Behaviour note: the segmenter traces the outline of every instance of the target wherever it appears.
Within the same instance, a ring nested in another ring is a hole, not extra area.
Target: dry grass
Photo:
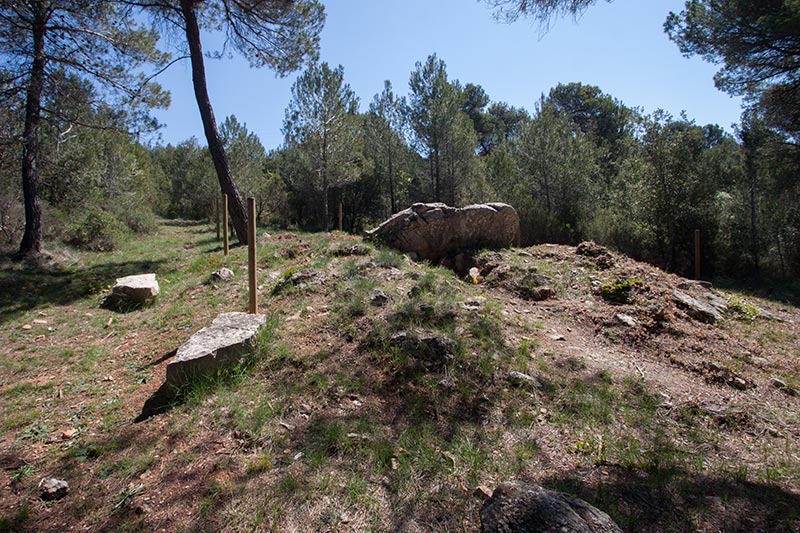
[[[771,385],[774,377],[797,389],[800,366],[797,306],[744,293],[725,293],[790,321],[777,323],[737,312],[717,326],[696,322],[674,306],[668,294],[680,279],[618,256],[615,267],[603,271],[568,247],[544,246],[491,254],[492,260],[513,267],[511,275],[534,268],[557,284],[557,298],[543,302],[524,300],[503,285],[468,284],[446,269],[415,263],[389,250],[370,250],[368,255],[340,255],[360,239],[344,235],[277,234],[259,238],[261,305],[270,319],[248,363],[193,386],[166,412],[134,424],[144,401],[159,387],[171,351],[220,312],[246,309],[245,249],[236,248],[224,259],[206,226],[166,223],[158,236],[122,247],[119,253],[72,256],[72,266],[43,269],[4,266],[0,302],[2,443],[0,447],[0,531],[474,531],[479,529],[477,487],[520,478],[571,492],[607,511],[629,531],[783,531],[800,528],[800,399]],[[99,309],[98,301],[115,276],[147,270],[157,272],[163,292],[154,306],[124,314]],[[453,359],[439,366],[390,341],[399,330],[443,336],[454,342]],[[598,285],[640,278],[627,303],[611,304],[596,293]],[[67,498],[48,504],[38,499],[37,482],[52,475],[69,481]],[[322,283],[271,293],[277,283],[308,267],[325,273]],[[206,284],[211,270],[228,265],[238,276],[230,284]],[[510,370],[528,373],[541,386],[517,385],[507,379]],[[736,390],[725,377],[742,376],[756,388]],[[639,327],[625,327],[614,317],[621,312],[637,319]],[[375,289],[389,296],[384,306],[371,304]]]

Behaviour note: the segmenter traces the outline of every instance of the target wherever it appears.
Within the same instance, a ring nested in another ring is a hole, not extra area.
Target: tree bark
[[[325,232],[329,232],[329,185],[327,159],[327,132],[325,129],[323,132],[322,157],[322,176],[323,198],[323,228]]]
[[[219,134],[213,110],[208,93],[200,35],[200,31],[195,9],[200,2],[196,0],[181,0],[180,4],[182,13],[186,26],[185,30],[191,58],[193,86],[203,124],[205,135],[222,192],[228,195],[230,215],[237,238],[241,244],[247,244],[247,215],[232,176],[227,156]]]
[[[390,145],[388,156],[388,171],[390,199],[391,211],[390,215],[397,212],[396,205],[394,179],[393,158],[393,153],[392,148]]]
[[[17,258],[42,253],[42,226],[37,167],[39,143],[38,141],[40,124],[41,100],[44,85],[45,71],[44,37],[47,20],[45,7],[37,1],[34,11],[33,36],[33,60],[31,68],[31,76],[26,98],[25,122],[23,136],[22,177],[22,184],[25,212],[25,227]]]

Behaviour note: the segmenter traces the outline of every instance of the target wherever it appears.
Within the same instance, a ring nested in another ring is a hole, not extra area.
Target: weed
[[[738,317],[748,320],[754,320],[759,317],[761,313],[758,308],[747,302],[743,299],[735,296],[728,301],[728,309]]]
[[[122,490],[119,494],[116,502],[113,508],[115,510],[123,506],[129,500],[133,497],[141,493],[144,489],[144,484],[137,484],[135,485],[130,485]]]
[[[25,463],[14,471],[11,475],[11,483],[16,483],[27,477],[31,476],[36,472],[36,468],[32,464]]]
[[[272,463],[270,454],[266,452],[260,454],[247,464],[247,469],[248,473],[261,473],[269,471],[272,467]]]
[[[639,289],[644,287],[644,283],[641,279],[635,278],[628,278],[624,279],[617,279],[616,281],[603,284],[600,289],[600,293],[603,298],[608,301],[618,303],[627,303],[634,289]]]

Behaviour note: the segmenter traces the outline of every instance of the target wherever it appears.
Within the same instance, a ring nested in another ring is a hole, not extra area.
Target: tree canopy
[[[664,29],[686,56],[699,55],[709,62],[723,64],[715,77],[716,86],[730,94],[744,95],[763,108],[770,125],[796,137],[800,132],[800,4],[795,0],[690,0],[680,13],[670,13]]]
[[[0,4],[0,85],[5,102],[24,104],[24,126],[22,134],[22,186],[25,209],[25,228],[18,253],[19,257],[42,252],[42,218],[37,165],[39,158],[41,117],[57,119],[66,117],[59,111],[82,109],[78,106],[53,107],[52,96],[66,93],[82,80],[88,85],[84,91],[72,92],[86,98],[86,109],[94,110],[99,106],[115,110],[120,119],[145,118],[147,106],[166,104],[167,100],[159,86],[151,82],[140,72],[139,67],[146,62],[162,63],[167,57],[156,50],[156,33],[140,28],[121,3],[84,0],[57,1],[45,0],[3,0]],[[80,121],[81,117],[73,114],[64,121],[68,126]]]

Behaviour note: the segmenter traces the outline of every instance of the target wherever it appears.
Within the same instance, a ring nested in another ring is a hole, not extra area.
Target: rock
[[[146,503],[138,503],[134,508],[134,512],[138,515],[142,515],[149,514],[152,512],[152,508]]]
[[[272,291],[272,295],[277,295],[291,287],[306,288],[312,286],[321,284],[327,280],[326,274],[322,271],[310,268],[293,273],[278,283]]]
[[[682,290],[686,290],[695,289],[699,288],[708,290],[712,288],[712,284],[710,282],[702,280],[685,280],[678,284],[678,288]]]
[[[476,487],[473,492],[473,496],[481,500],[485,500],[491,497],[492,493],[490,489],[483,485],[479,485],[481,486]]]
[[[254,338],[260,328],[266,324],[266,316],[259,314],[251,314],[240,312],[231,312],[221,314],[213,320],[211,326],[202,329],[195,333],[177,350],[176,355],[166,368],[166,382],[174,387],[186,383],[196,376],[210,374],[224,365],[236,362],[252,344]]]
[[[615,263],[613,256],[608,250],[608,249],[591,241],[586,241],[579,244],[576,248],[576,254],[594,258],[596,266],[601,269],[607,269],[613,267]]]
[[[372,289],[369,293],[369,299],[372,306],[381,307],[388,303],[389,299],[388,295],[385,292],[378,289]]]
[[[711,304],[698,300],[679,290],[675,289],[672,292],[673,298],[680,307],[684,308],[691,317],[706,323],[715,323],[723,318],[721,312]]]
[[[157,297],[160,292],[159,286],[154,273],[136,275],[117,278],[111,294],[106,297],[101,304],[103,307],[117,309],[129,307],[134,308],[145,305],[153,301]]]
[[[390,339],[390,345],[394,346],[401,349],[408,354],[415,358],[437,366],[442,366],[450,362],[454,359],[457,348],[456,343],[447,337],[430,333],[417,334],[412,332],[403,331],[394,334]]]
[[[409,208],[394,215],[374,229],[367,232],[367,238],[382,242],[403,252],[413,253],[422,258],[430,260],[436,260],[455,255],[460,251],[484,248],[501,248],[510,246],[517,241],[519,233],[519,218],[515,209],[508,204],[496,203],[470,205],[463,208],[450,207],[442,203],[416,203]]]
[[[759,317],[769,320],[785,323],[786,320],[762,308],[756,307],[756,309],[759,313]]]
[[[476,311],[482,308],[485,303],[485,298],[480,296],[468,300],[460,303],[460,305],[464,310],[471,311]]]
[[[485,500],[480,512],[481,524],[481,532],[486,533],[621,533],[622,531],[607,514],[584,501],[567,494],[547,490],[539,486],[513,482],[500,484],[489,499]]]
[[[606,248],[591,241],[584,241],[579,244],[576,248],[576,254],[591,257],[597,257],[601,255],[604,255],[609,253]]]
[[[527,271],[521,278],[514,280],[510,283],[512,290],[524,299],[535,301],[542,301],[552,298],[556,295],[555,280],[545,275],[539,274],[534,271]]]
[[[773,387],[781,389],[785,389],[789,387],[788,386],[786,382],[778,378],[774,377],[771,379],[771,383]]]
[[[784,381],[776,377],[772,377],[771,382],[772,386],[781,390],[787,394],[791,396],[796,396],[798,393],[796,389],[790,386]]]
[[[769,366],[771,362],[767,359],[763,357],[754,357],[751,359],[751,363],[756,366],[760,368],[765,368]]]
[[[541,388],[542,384],[535,378],[527,374],[521,372],[515,371],[509,371],[508,375],[508,379],[510,383],[516,386],[532,386],[536,388]]]
[[[211,276],[212,280],[222,281],[225,282],[230,281],[234,279],[234,272],[226,267],[224,267],[212,272]]]
[[[69,486],[66,481],[55,478],[49,478],[45,479],[42,479],[38,486],[41,489],[40,498],[46,501],[52,501],[61,499],[66,496]]]
[[[615,318],[621,323],[629,327],[635,327],[639,324],[634,318],[629,315],[621,313],[616,313]]]
[[[751,384],[747,380],[743,378],[738,376],[731,377],[730,384],[735,388],[741,390],[746,390],[751,388]]]

